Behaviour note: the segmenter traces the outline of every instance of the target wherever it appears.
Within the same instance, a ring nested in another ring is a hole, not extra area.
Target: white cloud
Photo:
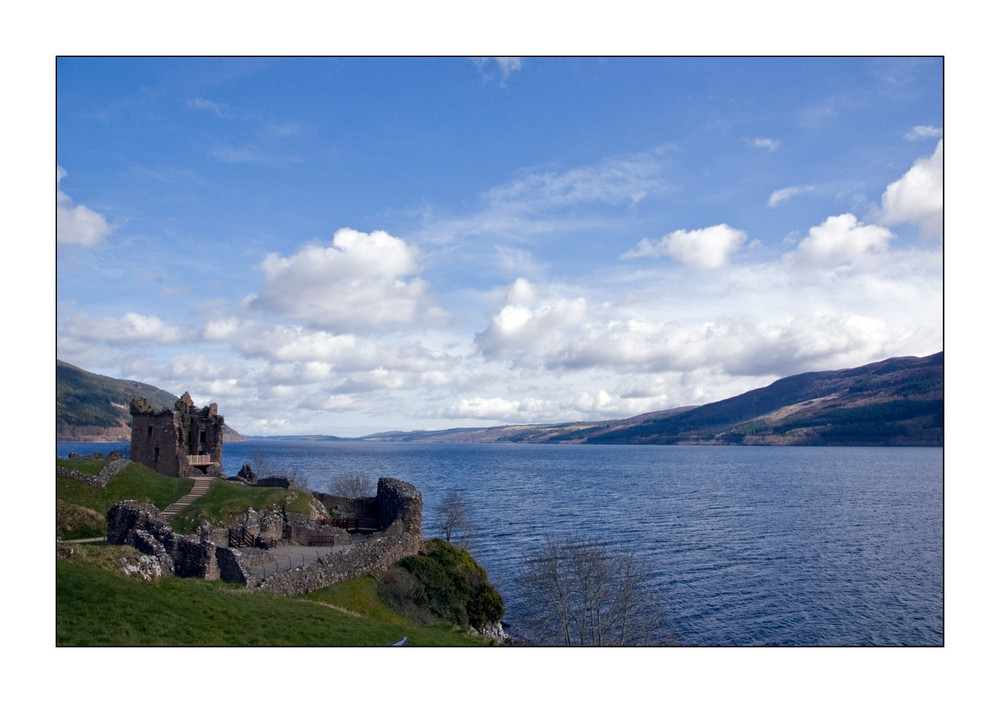
[[[796,195],[813,190],[814,186],[793,186],[774,191],[769,198],[768,203],[769,207],[773,207],[793,196]]]
[[[874,255],[886,252],[893,237],[892,232],[882,226],[862,224],[852,213],[829,217],[821,225],[810,228],[809,234],[798,246],[796,250],[786,255],[784,260],[791,265],[815,268],[832,268],[845,264],[863,264]]]
[[[663,189],[660,180],[662,166],[658,150],[607,160],[595,164],[562,171],[542,170],[525,170],[510,182],[487,191],[483,199],[493,208],[532,212],[547,211],[584,204],[635,204],[650,192]]]
[[[170,344],[181,342],[185,338],[180,329],[167,323],[155,316],[147,316],[136,313],[128,313],[119,318],[106,318],[94,319],[84,315],[79,315],[66,324],[66,333],[73,337],[93,341],[99,341],[113,346],[125,344],[145,344],[149,343]]]
[[[645,238],[631,250],[622,255],[622,259],[668,256],[690,267],[702,270],[722,267],[728,264],[730,256],[742,246],[746,239],[746,233],[724,224],[691,231],[678,230],[662,237],[658,242]]]
[[[218,117],[224,117],[223,113],[219,105],[214,102],[204,98],[197,97],[186,100],[185,104],[191,109],[196,110],[202,110],[215,113]]]
[[[496,420],[503,420],[517,415],[520,411],[520,402],[508,400],[499,397],[487,398],[476,397],[469,399],[461,399],[447,411],[447,416],[454,417],[461,417]]]
[[[943,130],[939,128],[927,125],[922,126],[915,126],[904,136],[911,141],[917,141],[925,139],[939,138],[943,135]]]
[[[72,198],[59,189],[58,185],[66,175],[66,171],[61,167],[57,165],[57,239],[58,243],[78,244],[82,246],[92,246],[98,244],[112,232],[112,228],[104,217],[83,205],[74,205]]]
[[[584,298],[570,299],[558,299],[533,306],[538,294],[526,279],[519,279],[510,288],[505,304],[491,319],[487,329],[475,336],[476,348],[488,359],[509,358],[527,359],[561,336],[563,330],[576,330],[587,318],[587,306]]]
[[[780,141],[769,138],[755,138],[748,141],[752,146],[765,149],[772,152],[777,150],[780,144]]]
[[[422,241],[433,243],[450,242],[461,239],[463,246],[469,247],[468,235],[488,235],[492,237],[491,247],[499,240],[514,241],[520,246],[537,235],[555,232],[578,232],[595,228],[619,227],[621,222],[609,210],[621,205],[621,212],[635,211],[639,203],[668,191],[672,187],[665,177],[667,147],[660,146],[644,152],[616,157],[568,169],[528,168],[517,171],[509,181],[482,193],[478,210],[465,215],[434,216],[425,211],[424,218],[432,222],[420,234]]]
[[[923,234],[940,236],[943,232],[943,140],[939,140],[934,153],[929,157],[918,159],[902,178],[888,186],[882,198],[881,220],[883,224],[890,225],[908,222],[918,223]]]
[[[270,253],[260,265],[266,276],[265,286],[250,304],[254,308],[293,317],[318,328],[334,331],[347,331],[415,321],[428,305],[425,282],[416,276],[420,269],[417,248],[380,230],[368,234],[345,228],[337,231],[330,246],[308,245],[289,258]]]
[[[497,77],[494,71],[499,74],[499,83],[501,87],[505,86],[508,78],[514,73],[522,69],[524,63],[522,58],[518,57],[474,57],[472,60],[476,65],[481,75],[487,78],[494,79]]]

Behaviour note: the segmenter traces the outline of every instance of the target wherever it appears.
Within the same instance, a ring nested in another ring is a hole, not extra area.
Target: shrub
[[[379,594],[387,604],[408,617],[425,622],[437,619],[460,625],[478,628],[489,622],[499,621],[504,611],[503,599],[489,581],[486,571],[478,565],[468,552],[439,539],[425,542],[425,549],[421,554],[404,558],[379,578]]]

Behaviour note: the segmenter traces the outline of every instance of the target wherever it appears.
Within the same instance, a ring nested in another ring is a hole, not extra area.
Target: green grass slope
[[[445,624],[422,627],[400,617],[388,617],[370,602],[375,589],[368,576],[343,585],[340,591],[354,593],[353,605],[358,601],[357,590],[370,595],[361,598],[369,614],[360,614],[344,607],[337,591],[309,598],[291,598],[217,582],[163,576],[151,582],[127,576],[115,566],[127,548],[75,544],[72,548],[64,546],[56,567],[56,646],[383,646],[406,638],[411,646],[478,646],[487,642],[461,628]],[[102,558],[101,552],[114,551]]]
[[[161,510],[188,493],[193,485],[193,480],[188,478],[174,478],[162,475],[139,463],[132,462],[110,480],[107,486],[103,488],[56,475],[57,519],[57,539],[77,539],[103,536],[105,531],[105,515],[114,504],[123,500],[137,500],[151,503]],[[57,466],[97,475],[107,462],[83,459],[57,459]]]

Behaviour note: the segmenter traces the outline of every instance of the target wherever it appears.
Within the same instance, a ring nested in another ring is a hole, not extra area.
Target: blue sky
[[[943,349],[942,251],[943,79],[941,59],[850,58],[196,59],[61,58],[57,62],[57,357],[94,372],[141,381],[219,405],[229,424],[245,434],[321,433],[355,436],[377,431],[610,418],[722,399],[798,372],[848,367],[898,355],[926,355]]]

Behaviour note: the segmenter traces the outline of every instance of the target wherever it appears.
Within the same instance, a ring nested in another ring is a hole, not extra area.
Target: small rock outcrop
[[[243,465],[237,475],[241,479],[249,485],[257,485],[258,477],[249,464],[243,464]]]

